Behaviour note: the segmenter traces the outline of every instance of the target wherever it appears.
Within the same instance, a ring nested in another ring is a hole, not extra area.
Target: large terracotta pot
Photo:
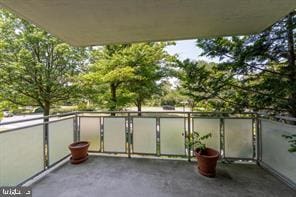
[[[69,148],[71,152],[72,157],[70,159],[71,163],[74,164],[78,164],[83,162],[88,159],[88,152],[89,142],[85,141],[78,141],[80,142],[76,142],[69,145]]]
[[[216,173],[216,167],[217,161],[219,158],[219,152],[215,150],[207,147],[205,151],[201,151],[197,149],[196,148],[195,153],[198,163],[198,167],[199,173],[205,176],[210,177],[215,177]]]

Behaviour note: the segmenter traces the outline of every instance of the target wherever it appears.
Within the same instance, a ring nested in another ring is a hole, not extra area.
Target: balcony
[[[0,186],[31,185],[33,189],[33,196],[116,196],[184,196],[222,196],[295,196],[296,170],[295,166],[296,160],[296,154],[288,152],[289,145],[283,134],[296,134],[296,127],[291,123],[294,119],[285,120],[281,117],[266,117],[251,113],[238,114],[187,112],[142,112],[141,117],[135,112],[113,112],[114,116],[109,112],[102,112],[88,113],[79,112],[56,116],[49,116],[49,122],[42,123],[43,117],[22,121],[0,124]],[[211,132],[213,136],[206,144],[220,151],[222,157],[217,168],[217,177],[213,179],[204,177],[197,173],[196,162],[192,152],[185,144],[185,136],[194,131],[205,133]],[[85,140],[90,141],[89,159],[81,165],[73,165],[68,163],[69,157],[68,145],[74,141]]]
[[[91,197],[100,196],[128,196],[132,197],[145,196],[166,196],[170,197],[177,196],[186,196],[190,197],[201,196],[283,196],[287,197],[295,195],[293,191],[270,174],[261,168],[253,164],[229,164],[219,163],[217,171],[217,177],[214,179],[204,177],[198,174],[195,163],[191,163],[184,161],[132,158],[134,159],[123,158],[105,157],[91,156],[87,162],[82,165],[74,166],[68,163],[50,173],[38,182],[33,184],[33,196],[40,196],[44,197],[61,196],[87,196]]]

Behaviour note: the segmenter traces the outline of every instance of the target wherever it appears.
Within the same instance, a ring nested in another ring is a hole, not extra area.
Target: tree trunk
[[[43,112],[43,116],[49,116],[50,112],[50,102],[46,102],[44,103]],[[46,118],[45,117],[44,122],[46,121],[46,123],[49,119],[50,118]]]
[[[294,43],[293,26],[294,26],[293,21],[293,17],[295,14],[295,12],[293,12],[289,14],[287,20],[287,32],[288,52],[288,71],[289,79],[291,86],[289,98],[289,104],[288,102],[289,108],[289,113],[294,117],[296,117],[296,67],[295,58],[296,60],[295,53]]]
[[[117,88],[116,84],[112,83],[111,83],[110,87],[111,93],[111,105],[109,109],[111,111],[115,111],[117,108],[117,96],[116,94]],[[111,116],[115,116],[115,113],[111,113]]]
[[[138,116],[141,116],[142,115],[141,110],[142,112],[142,102],[140,100],[140,99],[136,101],[137,108],[138,114]]]

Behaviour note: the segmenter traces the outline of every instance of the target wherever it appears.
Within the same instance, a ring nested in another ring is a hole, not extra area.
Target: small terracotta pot
[[[83,162],[88,159],[88,152],[89,142],[85,141],[81,141],[73,143],[68,146],[71,152],[72,157],[70,159],[71,163],[74,164],[78,164]]]
[[[210,148],[206,148],[206,150],[202,152],[200,150],[196,149],[195,152],[196,157],[198,161],[198,167],[199,173],[205,176],[210,177],[215,177],[216,173],[216,165],[220,155],[218,151],[215,150]]]

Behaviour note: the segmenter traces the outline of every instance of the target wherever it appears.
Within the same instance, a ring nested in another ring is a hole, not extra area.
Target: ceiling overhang
[[[84,46],[134,42],[147,41],[157,41],[212,37],[218,36],[241,35],[251,34],[260,32],[296,8],[296,0],[0,0],[1,5],[13,12],[20,17],[29,21],[74,46]]]

